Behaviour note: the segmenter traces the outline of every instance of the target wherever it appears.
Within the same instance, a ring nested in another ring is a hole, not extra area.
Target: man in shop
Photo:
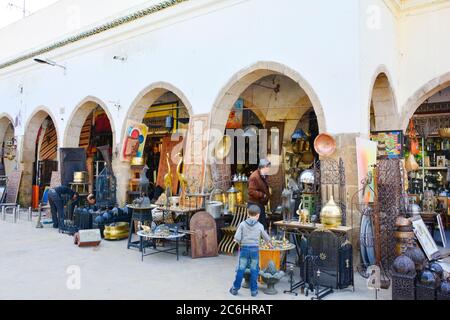
[[[158,172],[158,168],[160,160],[160,154],[158,146],[156,144],[152,146],[152,149],[148,157],[147,165],[149,168],[147,175],[148,179],[153,183],[156,183],[155,178],[154,180],[155,175],[154,171]]]
[[[259,168],[250,176],[248,186],[248,203],[249,207],[255,205],[259,207],[261,213],[259,217],[259,221],[267,230],[267,222],[266,218],[265,207],[269,202],[270,196],[269,186],[267,181],[267,177],[271,168],[271,164],[269,160],[265,159],[261,159],[259,164]]]
[[[48,194],[49,204],[50,204],[53,223],[54,228],[59,228],[59,221],[64,221],[64,206],[69,202],[65,200],[67,196],[72,202],[74,205],[77,201],[79,196],[77,192],[75,192],[71,189],[65,186],[60,186],[49,190]]]

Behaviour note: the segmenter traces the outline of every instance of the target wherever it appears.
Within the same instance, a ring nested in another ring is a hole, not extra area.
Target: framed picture
[[[238,129],[242,128],[243,119],[244,101],[243,99],[238,99],[235,104],[233,109],[231,111],[228,120],[227,119],[226,129]]]
[[[429,261],[437,259],[441,256],[438,248],[432,236],[424,222],[420,217],[412,222],[413,226],[414,232],[419,242],[427,257]]]
[[[437,167],[446,167],[446,156],[438,156],[436,161],[437,163]]]
[[[440,234],[442,241],[443,247],[446,248],[447,246],[447,242],[444,225],[443,223],[442,216],[440,213],[437,217],[439,232],[440,230]]]
[[[378,131],[372,132],[370,137],[372,141],[378,142],[378,158],[382,158],[397,159],[403,157],[403,132],[400,130],[396,131]]]

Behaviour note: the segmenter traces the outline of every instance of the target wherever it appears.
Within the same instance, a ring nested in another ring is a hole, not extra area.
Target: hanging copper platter
[[[322,133],[324,134],[319,134],[316,138],[314,142],[314,146],[315,150],[320,156],[327,157],[333,155],[336,150],[336,142],[334,138],[330,135],[326,133]]]

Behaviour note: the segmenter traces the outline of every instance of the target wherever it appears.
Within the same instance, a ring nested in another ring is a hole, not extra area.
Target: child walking
[[[260,208],[254,204],[248,208],[248,219],[241,223],[238,228],[235,235],[234,240],[239,243],[240,249],[239,262],[236,274],[236,278],[230,292],[233,295],[237,295],[242,283],[246,269],[250,268],[250,282],[251,296],[254,297],[258,295],[258,286],[257,281],[259,274],[259,246],[261,237],[263,237],[266,242],[270,242],[270,236],[266,233],[262,224],[258,222],[260,214]]]

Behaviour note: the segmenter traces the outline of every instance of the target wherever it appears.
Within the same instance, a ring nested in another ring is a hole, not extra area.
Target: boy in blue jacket
[[[257,281],[259,273],[259,248],[261,236],[266,242],[270,242],[270,238],[264,229],[263,225],[258,222],[260,214],[260,208],[254,204],[248,208],[248,219],[242,222],[237,229],[234,239],[240,245],[240,251],[239,262],[236,274],[236,278],[230,292],[233,295],[237,295],[242,283],[245,271],[249,266],[250,270],[250,287],[252,298],[258,295],[258,286]]]

